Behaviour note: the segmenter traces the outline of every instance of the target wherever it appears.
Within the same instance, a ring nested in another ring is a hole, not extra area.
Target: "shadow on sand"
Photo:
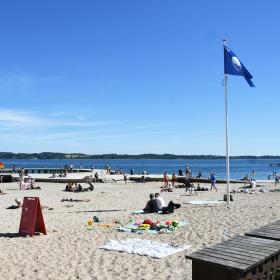
[[[23,237],[19,235],[19,233],[0,233],[0,238],[12,238]]]

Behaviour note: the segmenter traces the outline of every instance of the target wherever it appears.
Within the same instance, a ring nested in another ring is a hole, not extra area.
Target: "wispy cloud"
[[[36,117],[31,114],[27,112],[14,110],[6,109],[0,109],[0,122],[5,122],[6,124],[19,125],[37,125],[42,121],[40,118]]]
[[[160,123],[134,124],[123,123],[116,120],[108,120],[104,121],[98,120],[94,121],[86,119],[86,116],[82,116],[84,120],[77,120],[73,114],[65,112],[62,115],[54,113],[50,113],[47,115],[43,115],[37,112],[14,110],[0,108],[0,131],[2,131],[1,139],[3,143],[14,143],[17,147],[34,145],[45,150],[44,147],[62,147],[67,146],[79,151],[85,147],[91,148],[94,144],[100,145],[100,143],[114,143],[113,139],[118,143],[134,142],[135,139],[148,139],[152,135],[160,135],[166,132],[166,127],[170,126],[166,123]]]
[[[4,109],[0,109],[0,123],[2,123],[2,126],[9,127],[16,127],[18,126],[28,128],[34,128],[38,127],[42,128],[55,127],[92,127],[96,126],[117,125],[121,123],[117,121],[87,121],[85,117],[83,117],[83,120],[76,120],[71,117],[67,118],[62,118],[64,119],[54,117],[52,114],[47,117],[45,116],[43,117],[39,115],[32,112],[21,111],[17,110]]]

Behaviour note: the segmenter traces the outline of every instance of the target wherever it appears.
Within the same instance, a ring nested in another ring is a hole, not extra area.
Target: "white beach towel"
[[[148,240],[140,239],[136,239],[116,240],[110,240],[105,244],[99,247],[99,248],[108,250],[112,250],[124,252],[141,255],[149,256],[155,258],[161,258],[180,252],[185,250],[191,247],[190,245],[181,245],[173,246],[166,243],[160,243]]]
[[[198,205],[212,205],[219,204],[223,204],[226,202],[222,201],[215,201],[199,200],[193,200],[186,203],[189,203],[187,204]]]

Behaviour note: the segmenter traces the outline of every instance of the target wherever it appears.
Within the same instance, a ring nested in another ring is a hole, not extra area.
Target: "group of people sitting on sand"
[[[26,178],[20,177],[19,186],[20,190],[41,190],[41,187],[40,186],[36,186],[35,181],[35,179],[30,177]]]
[[[167,214],[174,213],[174,210],[180,208],[181,206],[181,204],[174,203],[173,201],[170,201],[167,206],[164,200],[160,195],[159,193],[155,193],[155,196],[154,194],[150,194],[150,198],[145,207],[143,210],[146,213],[157,213],[161,211],[163,214]]]
[[[89,185],[90,186],[86,188],[84,187],[79,183],[73,183],[69,182],[69,184],[68,182],[65,188],[65,191],[70,192],[79,192],[92,191],[94,190],[94,186],[91,182],[87,182]]]

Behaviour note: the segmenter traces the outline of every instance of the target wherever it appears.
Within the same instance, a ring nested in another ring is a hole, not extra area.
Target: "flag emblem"
[[[242,66],[238,58],[236,57],[232,57],[232,62],[235,68],[240,72],[242,71]]]

